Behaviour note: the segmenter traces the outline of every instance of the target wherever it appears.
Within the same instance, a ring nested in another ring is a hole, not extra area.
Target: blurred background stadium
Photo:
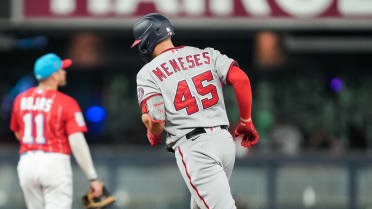
[[[0,209],[20,209],[25,207],[16,172],[18,144],[9,129],[10,108],[16,95],[36,84],[32,72],[35,59],[47,52],[54,52],[73,61],[73,65],[68,72],[68,85],[62,91],[74,97],[82,107],[89,129],[87,136],[99,174],[117,198],[120,206],[127,209],[172,208],[189,208],[189,194],[179,173],[173,155],[165,151],[164,146],[151,148],[145,136],[145,128],[139,119],[140,111],[137,103],[135,75],[143,64],[136,49],[129,49],[132,42],[131,26],[138,17],[151,12],[160,12],[171,18],[176,28],[175,44],[215,48],[235,59],[250,77],[253,89],[253,119],[261,137],[260,144],[249,151],[238,146],[236,166],[231,180],[232,190],[239,209],[257,208],[268,209],[294,208],[345,209],[372,209],[372,107],[372,1],[368,0],[0,0],[0,59],[1,63],[0,90]],[[83,173],[74,165],[74,208],[80,208],[80,196],[88,189],[88,183]],[[232,129],[237,122],[239,115],[232,87],[224,87],[226,104]]]

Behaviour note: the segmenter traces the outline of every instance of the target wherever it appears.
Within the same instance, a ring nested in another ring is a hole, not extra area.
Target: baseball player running
[[[137,46],[146,63],[137,74],[137,84],[138,100],[142,110],[142,120],[147,128],[147,136],[150,143],[154,146],[160,143],[163,130],[167,133],[166,142],[169,149],[174,151],[178,167],[191,194],[191,209],[229,209],[236,208],[230,189],[229,182],[235,160],[235,147],[232,136],[227,130],[229,123],[226,112],[222,90],[222,84],[233,86],[237,99],[240,112],[240,122],[235,132],[235,136],[242,136],[241,146],[248,147],[257,143],[259,138],[251,119],[251,106],[252,100],[250,83],[248,77],[238,66],[236,62],[213,48],[200,49],[195,47],[185,46],[174,47],[170,37],[174,35],[174,28],[166,17],[159,14],[148,14],[139,19],[132,28],[135,39],[132,47]]]
[[[34,74],[39,83],[37,87],[32,88],[18,95],[14,102],[12,111],[10,128],[14,133],[20,144],[20,159],[17,167],[20,184],[23,191],[27,208],[32,209],[71,209],[72,205],[72,173],[70,161],[70,156],[72,152],[79,165],[89,179],[91,188],[94,192],[95,197],[101,196],[102,192],[102,184],[96,180],[97,174],[92,161],[89,149],[83,134],[87,130],[82,113],[78,104],[73,98],[58,91],[58,86],[66,86],[66,74],[65,69],[71,65],[71,59],[61,60],[56,54],[50,53],[37,59],[34,66]]]

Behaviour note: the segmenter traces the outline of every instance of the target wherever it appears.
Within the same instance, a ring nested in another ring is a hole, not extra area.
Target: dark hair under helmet
[[[139,51],[143,58],[145,62],[150,62],[153,58],[153,51],[156,45],[162,41],[174,35],[174,28],[168,19],[162,15],[157,13],[152,13],[146,15],[142,17],[134,24],[133,29],[133,33],[135,40],[131,47],[138,45]]]

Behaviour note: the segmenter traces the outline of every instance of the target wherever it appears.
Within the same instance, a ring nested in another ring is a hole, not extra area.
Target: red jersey
[[[26,152],[32,150],[39,150],[49,152],[54,152],[67,154],[71,154],[70,144],[69,146],[68,136],[77,132],[86,132],[87,130],[81,110],[77,102],[71,97],[56,90],[45,90],[38,88],[32,88],[18,95],[13,104],[10,126],[11,131],[19,133],[21,147],[19,153]]]

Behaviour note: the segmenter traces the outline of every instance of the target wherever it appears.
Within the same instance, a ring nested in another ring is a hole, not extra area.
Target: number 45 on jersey
[[[209,82],[213,80],[213,76],[210,70],[206,72],[192,78],[193,85],[194,85],[196,90],[199,95],[204,96],[211,93],[211,99],[205,98],[201,100],[203,108],[204,110],[218,103],[219,99],[218,93],[215,85],[211,84],[203,86],[203,81],[207,81]],[[199,111],[199,108],[196,101],[195,96],[192,95],[188,84],[186,80],[183,80],[178,82],[176,93],[174,100],[174,105],[176,110],[178,111],[186,108],[188,115],[190,115]]]

